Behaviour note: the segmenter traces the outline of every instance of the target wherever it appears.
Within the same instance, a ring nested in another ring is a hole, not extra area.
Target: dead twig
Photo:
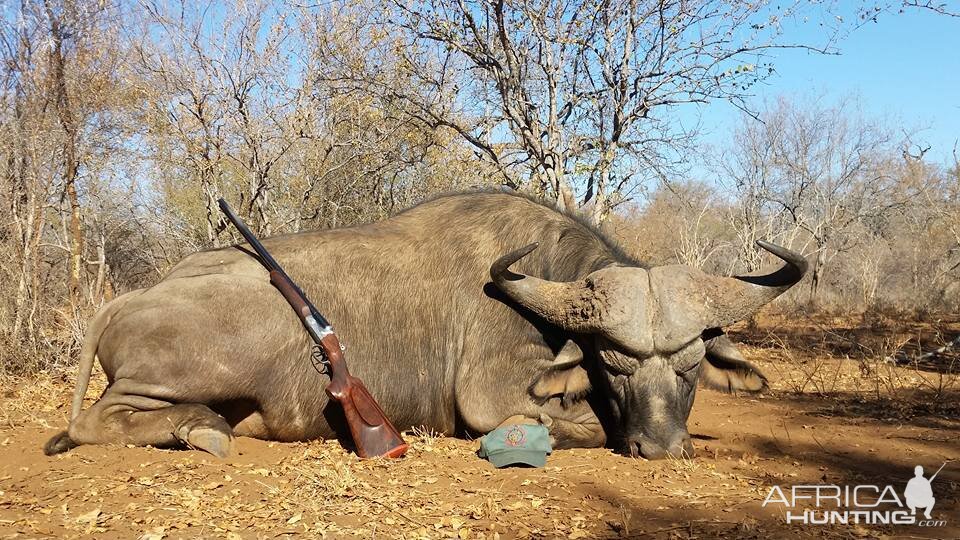
[[[811,436],[816,444],[825,452],[832,455],[839,456],[840,454],[836,452],[828,450],[828,449],[824,447],[816,437],[816,436],[811,433]]]

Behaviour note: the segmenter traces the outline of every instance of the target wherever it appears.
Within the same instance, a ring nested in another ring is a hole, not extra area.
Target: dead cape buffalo
[[[761,246],[786,262],[767,276],[716,277],[682,265],[645,268],[624,255],[611,241],[576,219],[521,196],[504,193],[466,193],[435,198],[384,221],[356,227],[277,236],[263,241],[266,247],[334,325],[347,349],[347,362],[399,429],[424,425],[446,434],[483,433],[518,415],[543,421],[559,448],[609,446],[626,453],[652,458],[693,454],[686,424],[698,380],[728,390],[760,390],[766,379],[741,357],[719,329],[749,316],[801,279],[806,263],[800,255],[768,243]],[[346,434],[341,411],[322,391],[328,380],[310,365],[311,341],[290,307],[269,282],[267,273],[241,245],[188,255],[159,284],[115,298],[91,320],[83,346],[70,426],[45,445],[48,455],[82,444],[189,445],[219,456],[229,455],[234,435],[291,442]],[[99,358],[110,384],[97,403],[80,412],[94,357]]]

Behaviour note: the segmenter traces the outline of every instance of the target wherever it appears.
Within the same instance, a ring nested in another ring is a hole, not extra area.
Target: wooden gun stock
[[[358,454],[361,458],[381,456],[392,458],[400,457],[406,453],[408,446],[361,381],[349,373],[343,360],[339,342],[335,334],[330,334],[320,341],[330,363],[331,381],[325,390],[328,395],[341,404]]]

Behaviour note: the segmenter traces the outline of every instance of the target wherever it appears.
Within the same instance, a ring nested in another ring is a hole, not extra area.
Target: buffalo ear
[[[546,364],[545,369],[533,382],[529,388],[529,393],[541,404],[553,397],[561,397],[561,402],[564,407],[585,395],[591,387],[588,375],[585,369],[579,366],[584,356],[581,350],[573,340],[568,340],[558,353],[553,361]]]
[[[756,392],[761,392],[768,389],[767,378],[761,371],[749,362],[745,360],[739,351],[726,335],[721,335],[705,341],[706,352],[704,361],[701,365],[699,380],[704,387],[729,393],[734,393],[739,391]]]

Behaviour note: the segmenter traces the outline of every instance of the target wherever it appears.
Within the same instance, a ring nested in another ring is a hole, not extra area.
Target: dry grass
[[[940,327],[918,323],[908,327],[899,327],[891,321],[873,323],[865,327],[863,322],[840,317],[831,317],[824,319],[811,319],[805,332],[796,332],[796,326],[777,318],[770,318],[758,326],[744,329],[734,335],[750,344],[741,346],[745,355],[768,373],[773,390],[801,395],[812,394],[822,397],[844,394],[850,397],[882,403],[896,402],[899,406],[950,406],[949,396],[960,392],[960,350],[950,345],[949,335],[960,335],[960,324],[953,322],[943,324],[947,331]],[[940,349],[937,354],[924,354],[931,349]]]
[[[607,450],[556,451],[544,469],[495,469],[475,456],[476,442],[449,438],[422,426],[404,435],[410,444],[409,456],[399,461],[359,460],[334,442],[283,444],[239,439],[237,455],[222,461],[198,452],[134,448],[84,447],[50,459],[38,453],[43,440],[66,423],[72,384],[54,376],[0,377],[0,463],[0,537],[11,531],[27,536],[177,538],[269,538],[295,536],[329,538],[607,538],[620,536],[670,538],[732,536],[763,537],[796,536],[798,529],[785,527],[779,515],[758,507],[771,484],[843,482],[847,475],[884,477],[903,455],[935,455],[958,433],[950,427],[911,426],[909,419],[922,415],[945,418],[942,407],[922,408],[922,400],[936,397],[948,403],[955,394],[956,375],[882,362],[885,349],[831,356],[826,340],[797,347],[797,338],[760,327],[761,336],[747,335],[743,353],[769,374],[775,395],[760,399],[701,393],[691,421],[691,433],[700,434],[697,459],[653,462],[613,455]],[[959,490],[953,473],[944,472],[943,501],[947,509]],[[864,531],[841,528],[817,531],[818,535],[847,537]],[[102,390],[103,374],[95,375],[88,402]],[[896,530],[872,529],[863,534],[894,534]],[[855,416],[861,428],[852,428],[845,417]],[[899,417],[898,423],[884,421],[889,414]]]

